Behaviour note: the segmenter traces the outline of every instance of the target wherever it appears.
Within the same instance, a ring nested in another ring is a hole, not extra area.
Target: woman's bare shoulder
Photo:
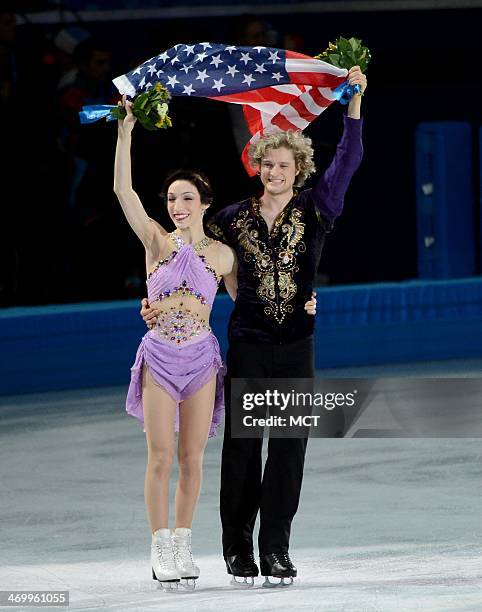
[[[222,276],[224,276],[232,271],[235,264],[235,254],[233,250],[228,246],[218,241],[214,241],[217,242],[215,246],[217,259],[219,263],[219,271]]]

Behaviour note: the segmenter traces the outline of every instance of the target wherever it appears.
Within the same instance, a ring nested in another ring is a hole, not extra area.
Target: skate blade
[[[177,593],[179,589],[179,585],[180,581],[178,580],[171,580],[169,581],[158,581],[158,588],[162,589],[164,592],[171,593]]]
[[[158,587],[167,592],[177,592],[180,579],[174,579],[167,581],[160,581],[157,577],[153,568],[152,571],[152,579],[158,583]]]
[[[192,591],[195,590],[197,577],[196,578],[192,577],[193,578],[181,578],[181,585],[184,589]]]
[[[230,582],[231,585],[240,588],[250,588],[254,587],[255,582],[254,581],[254,577],[250,576],[246,577],[237,576],[233,576]]]
[[[267,576],[266,575],[265,580],[265,581],[262,586],[266,588],[271,588],[286,587],[291,586],[294,582],[293,577],[283,577],[279,578],[279,582],[271,582]]]

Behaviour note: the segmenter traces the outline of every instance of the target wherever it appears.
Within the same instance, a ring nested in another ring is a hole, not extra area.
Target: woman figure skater
[[[229,286],[235,278],[235,256],[228,246],[205,236],[203,229],[202,217],[212,201],[211,187],[206,177],[198,172],[178,170],[166,180],[163,189],[169,215],[177,229],[170,234],[149,218],[132,186],[130,149],[132,133],[136,120],[132,113],[131,103],[122,98],[128,116],[118,122],[118,136],[115,161],[114,189],[129,224],[144,245],[146,256],[148,300],[159,313],[156,324],[143,336],[132,370],[126,405],[127,412],[143,423],[147,442],[147,465],[145,477],[145,501],[152,534],[151,554],[152,576],[165,590],[176,589],[180,583],[192,589],[201,571],[194,562],[191,550],[191,527],[202,480],[203,453],[208,438],[216,434],[224,406],[222,380],[224,369],[217,340],[209,326],[209,315],[222,276]],[[177,452],[179,467],[179,476],[175,498],[175,524],[172,533],[168,527],[169,507],[169,481],[175,450],[175,431],[179,431]]]

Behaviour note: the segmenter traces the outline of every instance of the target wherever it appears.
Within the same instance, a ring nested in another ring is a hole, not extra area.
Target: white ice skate
[[[191,547],[191,529],[187,528],[176,528],[173,533],[172,538],[175,563],[181,579],[181,585],[190,590],[195,589],[196,581],[200,574],[200,569],[194,562]]]
[[[169,529],[159,529],[152,535],[151,554],[152,578],[159,582],[164,591],[171,592],[176,592],[180,581],[180,576],[175,563],[173,546],[171,538],[171,534]]]

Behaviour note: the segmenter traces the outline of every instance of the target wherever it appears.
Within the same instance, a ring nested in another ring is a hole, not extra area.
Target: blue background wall
[[[416,281],[352,286],[318,289],[318,307],[316,337],[316,368],[341,367],[429,360],[482,357],[482,278],[472,278],[449,281]],[[2,349],[0,360],[0,394],[6,394],[123,384],[127,384],[138,343],[146,330],[139,314],[139,301],[125,301],[52,306],[12,308],[0,311],[0,340]],[[232,302],[226,295],[219,295],[216,299],[212,317],[212,325],[225,355],[227,345],[226,330]]]

